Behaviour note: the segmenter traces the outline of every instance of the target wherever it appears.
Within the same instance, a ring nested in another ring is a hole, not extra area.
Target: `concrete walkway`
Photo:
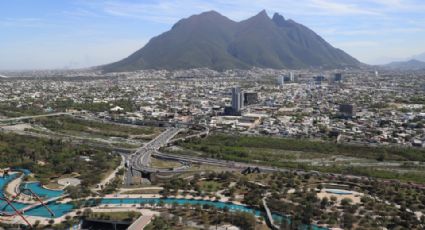
[[[271,228],[276,230],[280,229],[280,227],[274,223],[274,221],[270,210],[267,205],[266,198],[265,196],[262,200],[264,208],[265,208],[267,216],[267,218],[271,226],[270,226]]]
[[[19,186],[21,183],[24,176],[23,173],[20,177],[16,178],[8,183],[5,189],[5,190],[8,195],[15,196],[19,191]],[[17,173],[15,173],[10,174],[13,175]]]
[[[11,198],[14,197],[20,192],[20,186],[23,181],[24,174],[21,174],[21,176],[13,180],[9,183],[7,185],[5,189],[6,193],[5,195],[7,195],[9,199],[13,199]],[[31,196],[27,195],[28,194],[21,193],[20,195],[15,201],[27,204],[35,204],[36,202],[37,201],[33,200]]]
[[[142,215],[127,228],[127,230],[140,230],[145,228],[151,221],[153,217],[154,216],[146,216]]]

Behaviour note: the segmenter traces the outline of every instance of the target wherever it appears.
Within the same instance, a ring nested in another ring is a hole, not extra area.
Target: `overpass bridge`
[[[158,173],[169,172],[170,170],[155,169],[150,167],[150,161],[152,154],[156,151],[161,147],[166,146],[171,139],[181,131],[181,129],[172,127],[173,128],[168,128],[154,139],[137,149],[134,153],[127,157],[126,162],[127,167],[129,168],[127,172],[126,184],[130,184],[129,179],[134,176],[138,176],[147,178],[151,178],[150,177],[152,173]]]
[[[135,153],[130,156],[130,159],[132,167],[136,169],[142,169],[148,167],[150,164],[150,158],[153,152],[164,146],[176,135],[182,130],[178,128],[169,128],[154,139],[142,146],[141,148],[137,149]]]
[[[193,170],[186,166],[176,168],[162,169],[154,168],[150,166],[150,158],[153,156],[160,159],[183,162],[191,164],[204,164],[217,166],[226,168],[230,171],[239,171],[244,173],[259,172],[286,172],[288,170],[271,167],[242,163],[211,158],[207,158],[183,155],[168,154],[159,152],[159,148],[178,141],[184,141],[185,139],[205,136],[209,134],[209,129],[205,126],[205,131],[182,138],[174,139],[172,138],[182,130],[178,128],[169,128],[154,139],[138,149],[132,154],[127,156],[126,164],[128,168],[125,184],[130,185],[129,177],[137,176],[151,179],[153,174],[158,177],[169,177],[177,174],[189,172],[197,172],[197,170]]]

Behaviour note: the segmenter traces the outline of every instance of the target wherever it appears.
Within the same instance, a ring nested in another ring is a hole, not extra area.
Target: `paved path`
[[[146,216],[142,215],[127,228],[127,230],[141,230],[145,228],[151,221],[153,217],[154,216]]]
[[[266,211],[267,217],[271,226],[271,228],[276,230],[280,229],[280,227],[274,223],[274,222],[271,211],[270,210],[267,205],[266,198],[267,197],[263,197],[262,200],[263,205]]]
[[[13,180],[6,186],[6,190],[7,194],[4,195],[10,195],[9,199],[14,199],[12,198],[19,194],[20,190],[20,185],[21,185],[24,174],[21,175],[21,176]],[[20,196],[15,199],[16,202],[26,203],[27,204],[34,204],[38,201],[33,200],[31,196],[24,193],[20,193]]]
[[[117,174],[120,169],[124,168],[125,160],[126,160],[124,156],[122,154],[121,156],[122,160],[119,166],[105,178],[102,180],[94,190],[101,190],[104,186],[110,182],[115,178],[116,178]]]
[[[120,192],[134,191],[143,190],[162,190],[163,188],[164,187],[154,186],[152,186],[150,187],[133,188],[120,188],[119,191]]]
[[[18,192],[19,194],[19,186],[21,183],[24,176],[23,174],[16,178],[14,179],[7,184],[6,189],[5,189],[7,194],[13,196],[17,195]],[[11,175],[15,174],[16,173],[12,173]]]

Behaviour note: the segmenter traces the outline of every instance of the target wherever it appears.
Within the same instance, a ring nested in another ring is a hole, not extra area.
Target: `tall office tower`
[[[279,75],[277,78],[277,83],[279,86],[283,86],[285,81],[285,77],[283,75]]]
[[[295,81],[295,77],[293,72],[290,72],[289,74],[289,78],[291,82],[294,82]]]
[[[237,86],[232,88],[232,108],[234,113],[236,114],[240,112],[241,108],[241,100],[242,102],[241,96],[241,92],[240,87]]]
[[[318,75],[314,77],[313,78],[316,85],[320,85],[327,79],[322,75]]]
[[[336,73],[334,76],[334,82],[341,82],[343,80],[342,73]]]
[[[243,108],[244,106],[244,93],[241,91],[239,94],[240,104],[240,108]]]

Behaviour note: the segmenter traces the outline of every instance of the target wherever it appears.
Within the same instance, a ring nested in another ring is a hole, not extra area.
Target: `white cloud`
[[[382,7],[382,11],[393,12],[422,12],[425,8],[425,4],[423,0],[369,0],[370,2],[378,5]]]
[[[269,14],[278,12],[287,18],[291,18],[311,28],[335,46],[341,48],[363,60],[370,60],[378,56],[406,56],[425,50],[423,43],[425,36],[425,0],[262,0],[249,1],[243,0],[139,0],[74,0],[69,8],[60,9],[55,17],[39,15],[20,18],[0,16],[0,28],[4,31],[9,30],[13,32],[15,28],[37,28],[30,39],[19,37],[11,42],[20,42],[9,49],[11,44],[0,43],[0,51],[10,57],[15,54],[15,62],[23,65],[49,63],[60,67],[62,63],[72,62],[77,63],[87,63],[86,59],[93,64],[99,64],[119,59],[143,46],[140,41],[146,41],[162,32],[181,19],[206,11],[215,10],[235,21],[243,20],[254,15],[265,8]],[[135,21],[147,26],[127,33],[128,28],[122,28],[121,33],[113,32],[115,28],[120,29],[120,23],[130,23]],[[35,38],[48,41],[51,46],[34,42]],[[96,41],[100,44],[85,45],[86,40]],[[0,60],[0,64],[6,67],[7,60]],[[31,47],[40,53],[25,51]],[[389,43],[390,39],[398,39],[401,41]],[[72,44],[72,48],[66,48],[67,43]],[[55,41],[59,41],[63,43],[55,46]],[[30,60],[31,54],[35,57],[29,61],[24,60]],[[90,50],[88,46],[97,47]],[[91,55],[82,56],[85,52]]]
[[[352,48],[365,47],[374,47],[379,45],[379,43],[374,41],[369,41],[367,40],[363,41],[357,40],[359,41],[354,41],[340,42],[336,42],[334,43],[335,47],[343,47],[347,48],[348,47]]]
[[[392,27],[383,27],[379,28],[373,28],[355,29],[345,28],[341,29],[331,28],[325,29],[321,32],[326,35],[341,36],[341,35],[348,36],[354,36],[365,35],[363,36],[372,35],[377,35],[398,34],[405,34],[410,33],[425,32],[425,28],[419,27],[398,27],[400,28]]]
[[[77,9],[65,11],[62,12],[62,15],[66,15],[68,16],[80,18],[93,17],[101,17],[101,15],[97,13],[92,10],[90,10],[82,8],[77,8]]]
[[[310,5],[315,8],[317,8],[323,11],[338,15],[346,15],[348,14],[353,15],[351,14],[358,15],[381,15],[381,13],[377,11],[363,7],[363,8],[357,5],[358,4],[348,3],[342,3],[334,1],[326,0],[311,0]]]
[[[195,12],[201,12],[210,10],[212,7],[212,5],[205,3],[200,3],[195,1],[189,0],[182,0],[180,1],[174,0],[170,1],[159,1],[156,3],[129,3],[113,1],[110,1],[100,5],[100,8],[106,13],[113,15],[145,20],[161,23],[170,24],[174,23],[183,17],[187,16],[187,14],[192,14]]]
[[[235,0],[231,1],[217,0],[206,1],[188,0],[158,0],[149,3],[143,2],[110,1],[104,2],[90,2],[90,5],[108,14],[119,16],[152,21],[154,22],[171,24],[182,18],[205,11],[212,10],[216,10],[225,15],[235,20],[243,20],[264,9],[268,10],[270,13],[277,12],[284,13],[289,13],[293,15],[305,15],[309,16],[316,15],[328,16],[343,15],[381,15],[381,13],[375,9],[369,9],[353,3],[343,3],[332,0],[308,0],[302,1],[282,0],[278,1],[274,0],[258,0],[247,3],[246,0]]]

